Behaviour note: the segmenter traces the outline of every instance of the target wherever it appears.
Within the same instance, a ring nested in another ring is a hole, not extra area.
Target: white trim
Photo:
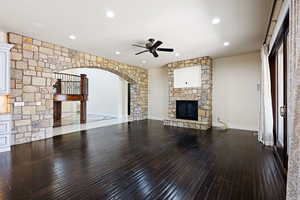
[[[2,56],[0,57],[4,56],[4,57],[0,64],[2,69],[2,72],[4,72],[4,74],[1,74],[0,78],[2,79],[0,85],[0,95],[8,95],[10,92],[10,67],[11,62],[10,57],[10,50],[14,45],[9,44],[5,43],[0,43],[0,52]]]
[[[0,152],[2,153],[3,152],[11,151],[11,147],[9,146],[10,147],[0,148]]]
[[[287,1],[284,1],[278,17],[276,25],[272,34],[272,37],[270,43],[269,49],[269,53],[270,53],[275,42],[279,31],[283,23],[290,6],[290,0],[285,0]]]
[[[227,131],[228,129],[237,130],[245,131],[254,132],[258,132],[258,130],[252,129],[243,128],[239,128],[235,127],[237,128],[228,128]],[[220,129],[225,130],[223,126],[212,126],[213,129]]]
[[[256,128],[254,128],[250,126],[244,125],[239,125],[230,123],[226,123],[228,124],[228,129],[233,129],[244,130],[249,131],[258,132],[258,129]],[[213,123],[213,127],[220,128],[224,128],[224,126],[223,126],[218,122],[213,122],[212,125]]]
[[[262,144],[265,144],[263,145],[269,146],[273,146],[273,143],[271,142],[266,142]]]

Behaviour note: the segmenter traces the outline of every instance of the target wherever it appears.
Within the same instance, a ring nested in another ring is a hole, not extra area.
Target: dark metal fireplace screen
[[[186,101],[181,100],[177,100],[179,101],[176,101],[176,117],[177,119],[194,120],[198,121],[198,101],[190,101],[184,100]]]

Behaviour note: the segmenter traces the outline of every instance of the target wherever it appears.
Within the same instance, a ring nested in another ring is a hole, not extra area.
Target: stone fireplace
[[[210,129],[212,125],[212,59],[209,57],[201,57],[177,62],[168,64],[169,95],[168,118],[164,120],[164,125],[206,130]],[[194,66],[200,67],[201,77],[201,83],[199,87],[175,88],[174,85],[174,70],[181,68],[193,67]]]

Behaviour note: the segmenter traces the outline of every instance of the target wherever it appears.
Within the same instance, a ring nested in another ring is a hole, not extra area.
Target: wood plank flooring
[[[88,130],[22,145],[14,146],[11,153],[0,153],[0,199],[34,199],[38,200],[61,199],[114,199],[147,200],[158,199],[243,200],[283,200],[285,195],[285,183],[271,150],[262,146],[251,132],[235,130],[223,131],[214,130],[207,132],[171,127],[164,127],[161,122],[150,120],[135,122]]]

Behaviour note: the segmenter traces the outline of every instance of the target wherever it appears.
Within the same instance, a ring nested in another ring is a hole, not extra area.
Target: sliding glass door
[[[282,159],[283,163],[285,163],[286,156],[287,152],[286,150],[287,148],[286,144],[287,144],[286,138],[287,130],[287,125],[286,121],[287,113],[287,98],[286,94],[287,90],[286,85],[286,69],[287,67],[285,63],[285,55],[286,57],[285,49],[285,45],[286,44],[282,43],[279,48],[277,52],[276,59],[276,72],[277,70],[276,76],[277,74],[276,83],[277,81],[276,88],[276,120],[275,135],[276,139],[275,140],[275,144],[279,154]]]
[[[276,154],[285,171],[287,170],[288,156],[287,152],[288,147],[287,126],[287,108],[288,104],[287,97],[287,86],[288,52],[288,35],[289,31],[288,27],[288,15],[283,25],[274,44],[269,57],[271,81],[272,105],[273,110],[273,114],[274,128],[273,126],[274,134],[274,145]]]

